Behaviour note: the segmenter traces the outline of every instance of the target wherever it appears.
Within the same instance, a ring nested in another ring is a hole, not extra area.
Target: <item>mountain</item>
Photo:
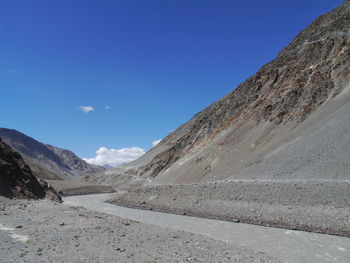
[[[167,136],[155,147],[137,160],[125,165],[85,178],[89,180],[112,183],[116,186],[132,183],[138,185],[153,183],[160,184],[185,184],[223,180],[250,179],[350,180],[350,173],[350,12],[350,1],[347,0],[336,9],[318,18],[302,32],[269,63],[227,95],[197,114],[189,121]]]
[[[40,198],[49,197],[52,199],[59,201],[60,199],[59,197],[53,188],[45,182],[37,178],[30,168],[24,161],[19,153],[15,151],[9,146],[0,139],[0,195],[5,196],[11,198],[32,198],[36,199]]]
[[[102,166],[106,169],[106,170],[114,168],[113,167],[113,166],[106,164]]]
[[[96,173],[104,170],[104,168],[102,167],[89,164],[77,156],[71,151],[63,149],[42,143],[18,131],[12,129],[0,128],[0,138],[14,149],[20,153],[25,161],[38,176],[43,179],[53,179],[58,180],[75,178],[85,173]]]

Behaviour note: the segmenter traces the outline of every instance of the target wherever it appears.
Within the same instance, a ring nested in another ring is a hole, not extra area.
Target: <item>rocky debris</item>
[[[191,257],[191,262],[226,263],[238,262],[243,263],[282,262],[275,257],[236,245],[180,231],[175,231],[137,222],[86,210],[82,208],[59,205],[43,200],[33,202],[26,200],[9,200],[0,196],[0,205],[6,205],[9,215],[0,214],[2,224],[7,227],[12,228],[17,225],[23,225],[22,229],[15,229],[15,233],[29,238],[26,242],[12,240],[6,231],[2,231],[0,237],[1,246],[0,251],[1,262],[70,262],[74,263],[89,262],[118,262],[122,263],[133,262],[142,262],[173,263],[184,262]],[[27,210],[18,209],[27,203]],[[62,222],[66,223],[64,227],[58,227]],[[125,226],[126,221],[130,224]]]
[[[37,175],[38,176],[43,179],[47,179],[60,180],[79,176],[86,173],[94,173],[103,171],[105,168],[98,166],[89,164],[85,161],[81,159],[72,152],[68,150],[63,149],[42,143],[13,129],[0,128],[0,138],[14,149],[20,153],[26,162]]]
[[[89,183],[86,183],[79,180],[47,180],[47,182],[55,188],[61,196],[81,195],[85,195],[103,193],[108,193],[113,192],[113,190],[111,186],[101,185]]]
[[[312,182],[302,181],[276,181],[243,180],[239,182],[228,181],[200,184],[176,185],[153,185],[130,189],[122,194],[116,195],[115,199],[108,202],[118,205],[142,209],[173,213],[181,215],[187,215],[224,220],[285,228],[339,235],[350,237],[349,215],[350,211],[350,182],[334,182],[326,181],[321,183],[316,181]],[[155,195],[160,197],[156,199],[151,197]],[[149,200],[143,204],[144,199]]]
[[[9,146],[0,139],[0,195],[5,196],[11,198],[32,198],[37,199],[46,197],[60,202],[60,197],[56,192],[50,185],[43,181],[37,178],[28,165],[24,161],[19,153],[15,151]]]

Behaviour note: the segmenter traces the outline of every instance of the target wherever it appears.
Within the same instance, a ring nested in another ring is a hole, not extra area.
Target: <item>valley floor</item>
[[[211,183],[184,185],[153,185],[131,188],[116,197],[110,202],[118,205],[136,208],[146,209],[177,214],[239,222],[316,232],[350,237],[350,181],[332,181],[278,180],[227,180]]]
[[[175,231],[100,213],[89,211],[80,207],[71,207],[45,200],[36,201],[20,200],[12,200],[0,196],[0,257],[2,263],[15,262],[131,262],[273,262],[280,262],[280,261],[263,253],[257,252],[238,246],[197,235],[179,231]]]
[[[82,195],[91,194],[104,193],[108,193],[113,192],[112,188],[111,186],[103,185],[92,183],[82,182],[78,180],[46,180],[49,184],[53,186],[55,190],[61,194],[63,196]]]

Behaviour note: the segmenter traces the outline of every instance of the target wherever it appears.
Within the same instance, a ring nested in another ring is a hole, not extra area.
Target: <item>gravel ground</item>
[[[262,253],[255,252],[241,247],[184,232],[169,230],[95,212],[88,211],[82,208],[75,208],[66,206],[46,200],[39,201],[11,200],[0,197],[0,257],[2,263],[13,262],[280,262],[279,260]]]
[[[345,181],[293,181],[263,180],[250,181],[241,180],[237,181],[225,181],[202,184],[180,185],[147,186],[131,189],[120,195],[110,202],[120,205],[178,214],[183,214],[232,221],[293,229],[339,235],[350,237],[350,183]]]
[[[111,186],[101,185],[93,183],[89,183],[83,182],[76,180],[65,180],[67,181],[59,180],[46,180],[49,184],[53,186],[55,190],[63,196],[80,195],[94,194],[101,193],[108,193],[113,192],[112,188]]]
[[[291,179],[295,178],[306,179],[350,180],[350,115],[350,83],[341,96],[336,98],[330,103],[321,108],[306,121],[293,131],[286,130],[285,133],[293,133],[299,135],[263,156],[260,161],[248,167],[243,172],[239,174],[239,178],[254,178]]]

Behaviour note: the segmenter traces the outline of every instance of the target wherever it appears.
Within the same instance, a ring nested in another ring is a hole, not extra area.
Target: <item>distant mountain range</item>
[[[39,178],[44,179],[59,180],[76,178],[83,174],[100,172],[105,170],[105,168],[98,166],[89,164],[85,161],[76,156],[73,152],[46,144],[40,142],[16,130],[4,128],[0,128],[0,138],[7,144],[20,153],[26,163],[30,166],[33,171]]]
[[[138,184],[147,183],[182,184],[234,179],[279,179],[328,180],[349,179],[350,163],[350,10],[350,1],[345,1],[342,5],[327,14],[321,16],[303,31],[269,63],[227,95],[197,114],[189,121],[163,139],[157,146],[135,161],[107,171],[85,178],[89,180],[108,183],[116,185],[129,183]]]

